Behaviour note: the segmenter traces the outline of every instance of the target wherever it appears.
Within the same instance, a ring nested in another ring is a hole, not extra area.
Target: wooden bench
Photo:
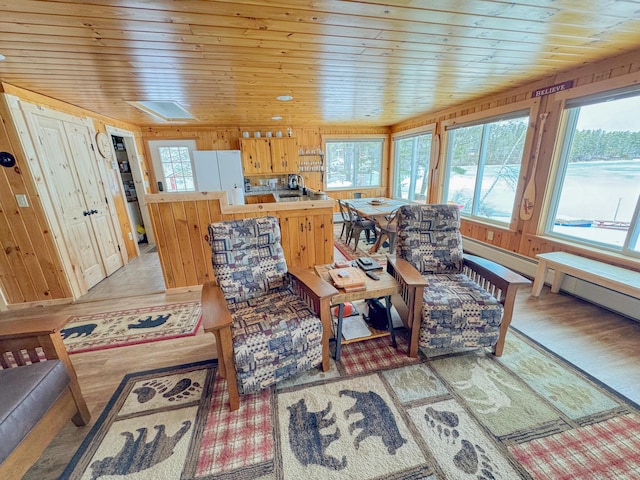
[[[539,261],[532,290],[532,296],[537,297],[541,291],[549,268],[555,270],[551,286],[551,293],[558,293],[565,273],[587,281],[636,298],[640,298],[640,272],[637,272],[564,252],[552,252],[536,255]]]

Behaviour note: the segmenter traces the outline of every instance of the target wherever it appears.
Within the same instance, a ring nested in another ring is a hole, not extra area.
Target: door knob
[[[83,216],[87,216],[91,214],[89,211],[83,211]]]
[[[99,212],[98,211],[94,209],[93,208],[90,212],[90,214],[94,214]]]

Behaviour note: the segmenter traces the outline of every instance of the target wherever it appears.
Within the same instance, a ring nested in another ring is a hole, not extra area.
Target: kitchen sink
[[[282,193],[277,196],[280,198],[295,198],[303,196],[301,194],[293,193]]]

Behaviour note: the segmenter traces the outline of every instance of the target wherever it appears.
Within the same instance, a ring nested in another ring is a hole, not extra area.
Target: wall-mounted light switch
[[[19,207],[29,207],[27,196],[24,194],[17,194],[16,197],[17,203]]]

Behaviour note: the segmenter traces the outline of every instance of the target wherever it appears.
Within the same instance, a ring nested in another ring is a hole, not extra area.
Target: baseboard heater
[[[562,291],[620,314],[640,322],[640,300],[635,298],[565,274],[561,287]],[[538,262],[534,259],[475,240],[467,237],[463,237],[463,247],[465,252],[495,261],[519,273],[532,279],[535,275]],[[548,273],[544,283],[551,284],[552,274]]]

